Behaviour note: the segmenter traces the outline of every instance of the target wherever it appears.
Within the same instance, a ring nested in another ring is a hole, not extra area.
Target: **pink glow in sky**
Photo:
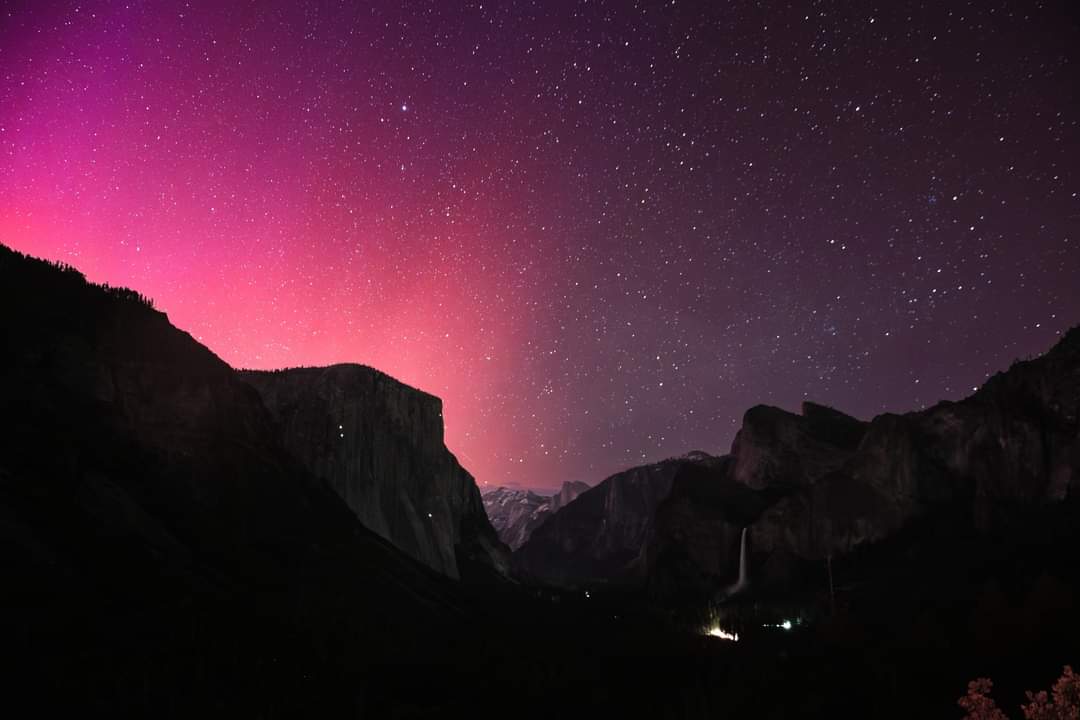
[[[617,469],[694,450],[725,452],[746,408],[761,401],[791,408],[810,397],[864,416],[960,396],[1017,357],[1043,351],[1080,316],[1080,197],[1075,67],[1078,32],[1052,8],[1027,9],[1013,22],[968,6],[956,14],[944,3],[876,11],[872,26],[858,3],[825,15],[729,3],[477,2],[136,2],[27,0],[0,8],[0,241],[24,252],[76,265],[92,280],[135,288],[231,365],[255,369],[359,361],[443,398],[448,444],[483,485],[557,486],[564,480],[598,481]]]
[[[17,20],[46,28],[41,34],[10,23],[4,36],[3,67],[19,76],[7,80],[0,123],[5,152],[0,213],[0,239],[17,249],[77,265],[92,280],[130,286],[154,298],[171,319],[236,367],[264,368],[352,361],[368,364],[444,398],[448,442],[478,476],[491,476],[500,465],[487,449],[513,447],[509,425],[484,423],[485,409],[496,405],[516,366],[506,349],[520,338],[527,320],[515,247],[527,240],[506,197],[487,181],[507,161],[500,149],[463,127],[452,147],[432,148],[430,106],[422,81],[386,79],[380,52],[358,53],[341,66],[325,67],[326,56],[306,53],[302,26],[280,25],[262,13],[187,9],[179,2],[170,12],[110,4],[23,10]]]

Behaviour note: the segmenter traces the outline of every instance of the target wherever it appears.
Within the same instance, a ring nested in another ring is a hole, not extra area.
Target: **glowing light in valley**
[[[730,633],[719,627],[713,627],[708,630],[706,634],[711,637],[713,637],[734,642],[739,642],[739,637],[737,633]]]

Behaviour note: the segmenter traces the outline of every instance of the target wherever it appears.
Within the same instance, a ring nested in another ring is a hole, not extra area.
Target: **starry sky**
[[[526,0],[463,2],[265,0],[6,2],[0,5],[0,243],[77,266],[95,281],[133,287],[235,367],[266,368],[351,361],[369,364],[443,398],[448,444],[482,485],[550,487],[570,479],[595,483],[617,469],[695,450],[726,452],[746,408],[761,402],[796,410],[803,398],[822,401],[866,418],[961,396],[1012,361],[1044,351],[1080,317],[1080,16],[1070,2],[666,2]]]

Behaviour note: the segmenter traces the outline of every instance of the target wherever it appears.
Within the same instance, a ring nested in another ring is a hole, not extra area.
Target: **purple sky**
[[[1080,318],[1080,39],[1077,11],[1065,2],[843,2],[802,7],[758,2],[174,2],[34,2],[5,2],[0,13],[0,243],[83,268],[91,279],[135,287],[232,365],[262,368],[350,361],[370,364],[444,398],[448,443],[484,487],[510,482],[533,487],[600,479],[618,469],[695,449],[725,452],[746,408],[761,401],[792,409],[809,397],[865,417],[961,396],[1015,359],[1042,352]]]

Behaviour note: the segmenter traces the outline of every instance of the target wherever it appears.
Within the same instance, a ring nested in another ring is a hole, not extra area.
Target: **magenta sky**
[[[725,451],[745,407],[763,401],[791,408],[808,396],[866,416],[962,395],[1013,358],[1045,350],[1062,330],[1080,320],[1080,204],[1076,20],[1057,5],[890,3],[878,10],[853,2],[824,15],[749,3],[472,3],[166,2],[8,2],[0,12],[0,243],[77,266],[94,280],[129,286],[153,297],[170,318],[235,366],[264,368],[352,361],[369,364],[444,398],[448,443],[481,483],[552,486],[569,479],[593,482],[622,467],[695,449]]]

